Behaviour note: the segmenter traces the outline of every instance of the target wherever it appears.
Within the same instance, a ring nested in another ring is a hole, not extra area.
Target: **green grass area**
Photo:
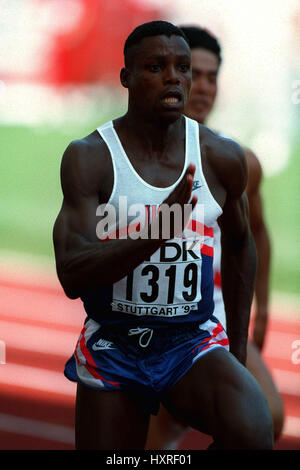
[[[0,140],[3,151],[0,163],[1,183],[0,189],[1,205],[0,234],[1,249],[16,250],[45,255],[53,255],[52,242],[52,228],[60,207],[62,199],[60,184],[60,165],[63,152],[72,139],[83,137],[94,130],[96,126],[91,124],[83,128],[75,128],[67,134],[55,129],[48,128],[4,127],[0,128]]]
[[[68,133],[49,127],[32,128],[11,126],[7,127],[0,127],[1,154],[0,165],[1,182],[0,189],[1,204],[0,231],[0,239],[1,249],[17,251],[53,257],[52,236],[52,228],[62,201],[59,177],[60,163],[63,152],[71,140],[85,136],[96,128],[101,122],[88,124],[84,127],[75,127]],[[300,265],[300,224],[299,209],[300,143],[295,148],[289,164],[284,171],[274,177],[263,180],[263,189],[265,213],[272,240],[273,253],[271,282],[273,289],[288,292],[299,293]]]
[[[272,269],[271,284],[274,290],[282,290],[287,292],[300,293],[300,183],[300,143],[294,147],[288,166],[279,174],[271,178],[266,178],[263,183],[262,190],[264,201],[265,214],[272,243]]]

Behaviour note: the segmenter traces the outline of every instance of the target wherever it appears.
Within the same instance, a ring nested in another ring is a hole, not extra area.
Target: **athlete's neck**
[[[198,123],[206,126],[206,120],[204,119],[196,119],[193,115],[193,114],[186,112],[185,115],[191,119],[196,120]]]
[[[180,141],[182,137],[182,130],[184,130],[184,118],[182,116],[174,122],[163,125],[157,121],[141,119],[137,119],[133,113],[129,112],[119,120],[120,127],[124,129],[126,128],[126,134],[133,137],[139,141],[142,147],[148,155],[154,155],[158,158],[164,158],[164,152],[170,144],[174,144],[174,141]]]

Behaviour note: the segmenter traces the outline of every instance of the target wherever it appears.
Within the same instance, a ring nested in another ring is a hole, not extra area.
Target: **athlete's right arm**
[[[57,274],[66,295],[71,298],[77,298],[85,292],[107,284],[111,284],[119,280],[132,270],[145,258],[153,253],[159,246],[159,240],[134,240],[130,239],[112,240],[104,242],[99,240],[96,233],[97,219],[96,212],[100,201],[107,202],[109,197],[102,188],[106,185],[103,178],[107,177],[105,166],[105,158],[101,154],[101,147],[98,147],[98,153],[97,158],[92,145],[81,140],[70,144],[64,153],[61,166],[61,183],[63,194],[63,203],[54,226],[53,235]]]
[[[105,194],[104,188],[108,175],[104,156],[101,155],[101,148],[97,147],[97,151],[90,145],[80,140],[69,145],[63,156],[61,167],[61,182],[63,194],[63,204],[54,225],[53,236],[57,274],[63,288],[68,297],[74,299],[86,292],[103,286],[112,284],[123,278],[143,261],[150,256],[165,242],[161,239],[115,239],[103,242],[98,239],[96,232],[96,227],[99,220],[96,214],[98,204],[108,202],[109,194]],[[192,180],[188,170],[186,175],[172,193],[172,197],[183,203],[188,203],[191,194]]]

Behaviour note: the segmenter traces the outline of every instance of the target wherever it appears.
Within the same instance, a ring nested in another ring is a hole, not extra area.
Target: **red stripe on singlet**
[[[215,272],[214,277],[214,285],[220,288],[222,287],[221,279],[221,275],[220,272]]]
[[[206,236],[213,238],[214,234],[214,232],[213,227],[208,227],[202,223],[193,219],[189,222],[189,223],[187,228],[190,230],[195,232],[201,235]]]

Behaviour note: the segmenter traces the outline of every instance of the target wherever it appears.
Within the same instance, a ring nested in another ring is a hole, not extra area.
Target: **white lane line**
[[[39,391],[56,393],[70,397],[75,397],[76,391],[76,384],[65,378],[62,371],[60,372],[27,366],[8,363],[0,366],[0,385],[18,386]]]
[[[274,331],[270,331],[267,336],[266,343],[263,353],[265,357],[276,359],[284,359],[291,360],[291,358],[293,351],[292,345],[296,340],[300,339],[300,335],[297,333],[290,333]]]
[[[17,434],[31,436],[37,438],[41,438],[67,444],[74,444],[74,429],[71,427],[64,426],[26,418],[0,413],[0,430]]]
[[[300,397],[300,374],[297,372],[292,372],[274,368],[271,372],[274,380],[277,385],[280,392],[285,394],[292,395]]]
[[[15,318],[20,318],[21,321],[25,319],[49,322],[55,324],[61,325],[82,326],[85,317],[85,313],[81,299],[71,300],[61,294],[55,294],[5,286],[0,286],[1,308],[0,314],[8,316],[11,315]]]
[[[44,327],[28,325],[24,324],[12,323],[8,321],[4,321],[0,319],[0,328],[1,340],[5,343],[7,352],[8,354],[10,348],[15,348],[22,350],[30,351],[36,353],[52,354],[59,355],[66,358],[72,354],[79,336],[80,330],[77,334],[65,331],[61,331]]]
[[[0,430],[2,431],[31,436],[68,444],[74,445],[74,430],[72,427],[64,426],[46,422],[0,413]],[[286,416],[284,426],[283,435],[287,437],[293,437],[300,438],[300,418],[290,416]]]
[[[300,418],[298,417],[290,416],[286,416],[285,419],[283,431],[283,435],[287,436],[288,437],[296,437],[300,438]]]

